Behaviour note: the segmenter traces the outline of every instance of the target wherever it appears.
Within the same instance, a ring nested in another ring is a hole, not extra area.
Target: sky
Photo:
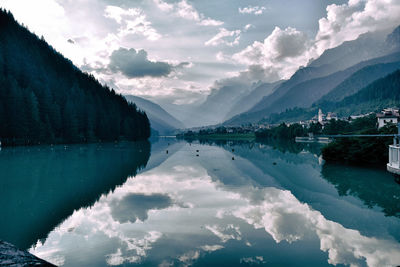
[[[288,79],[295,71],[323,53],[327,49],[335,47],[346,41],[356,39],[360,34],[370,31],[392,28],[400,24],[400,0],[394,0],[192,0],[0,0],[0,6],[11,11],[17,20],[39,36],[43,36],[47,42],[84,71],[92,73],[99,81],[108,85],[120,93],[140,96],[159,103],[184,104],[200,104],[212,90],[218,90],[219,86],[229,79],[239,79],[250,83],[259,81],[272,82],[282,79]]]

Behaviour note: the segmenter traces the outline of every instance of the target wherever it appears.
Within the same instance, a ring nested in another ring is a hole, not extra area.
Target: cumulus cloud
[[[218,33],[213,37],[207,41],[205,43],[206,46],[217,46],[222,44],[230,46],[238,45],[239,43],[240,38],[241,30],[236,30],[230,31],[224,28],[220,28]]]
[[[317,53],[320,54],[325,50],[339,45],[345,41],[354,40],[360,35],[369,31],[371,32],[379,30],[390,29],[400,24],[400,2],[397,0],[369,0],[365,1],[359,0],[349,0],[349,2],[341,5],[331,4],[326,7],[327,16],[319,20],[319,30],[315,38]]]
[[[267,10],[267,8],[263,6],[246,6],[248,7],[240,8],[238,9],[239,13],[244,14],[250,14],[259,15],[263,14],[263,12]]]
[[[252,72],[258,73],[262,70],[266,74],[271,74],[264,79],[269,81],[273,81],[278,78],[287,78],[300,66],[307,63],[309,58],[306,52],[311,46],[311,43],[306,34],[293,28],[289,27],[283,30],[276,26],[272,33],[262,42],[257,41],[243,50],[233,55],[233,59],[240,63],[249,65],[249,71]]]
[[[181,0],[180,2],[174,3],[173,4],[167,3],[162,0],[154,0],[154,2],[157,6],[159,8],[163,11],[166,12],[171,12],[176,16],[189,20],[197,22],[199,25],[208,26],[220,26],[225,23],[224,22],[212,19],[207,17],[206,18],[204,14],[198,12],[194,7],[185,0]]]
[[[273,76],[266,76],[263,80],[270,81],[274,81],[277,77],[287,79],[300,67],[306,65],[310,60],[319,56],[327,49],[333,48],[347,41],[353,40],[363,33],[393,28],[400,23],[400,2],[395,0],[349,0],[349,2],[341,5],[334,4],[328,5],[326,9],[327,13],[326,17],[320,19],[318,32],[314,38],[310,38],[304,33],[294,28],[290,27],[283,29],[276,27],[268,37],[262,42],[256,41],[241,51],[234,54],[233,59],[248,66],[248,73],[263,68],[267,75],[269,72]],[[256,8],[252,7],[253,8],[241,9],[241,13],[250,13]]]
[[[105,17],[110,18],[114,20],[121,25],[118,35],[122,37],[131,34],[140,34],[144,36],[149,40],[154,41],[160,39],[161,35],[153,28],[151,22],[148,21],[143,11],[139,8],[135,8],[123,9],[117,6],[107,6],[105,9]]]
[[[173,66],[168,63],[164,62],[151,61],[148,59],[147,52],[143,50],[136,51],[136,50],[132,48],[130,49],[120,48],[112,52],[110,59],[108,67],[112,72],[119,72],[123,73],[126,77],[133,78],[148,76],[154,77],[167,76],[172,70]]]
[[[270,234],[277,243],[284,241],[291,243],[305,238],[313,233],[317,235],[320,240],[320,250],[327,252],[329,257],[328,262],[334,265],[341,264],[353,266],[361,266],[365,263],[369,266],[393,266],[397,264],[400,258],[397,252],[400,247],[396,241],[379,239],[372,237],[362,236],[358,230],[348,229],[338,223],[328,220],[318,211],[312,209],[306,204],[300,202],[294,197],[290,191],[285,191],[273,188],[266,188],[263,202],[239,209],[233,212],[234,215],[244,220],[258,229],[263,229]]]

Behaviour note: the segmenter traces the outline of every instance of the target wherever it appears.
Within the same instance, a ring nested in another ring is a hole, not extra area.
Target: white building
[[[321,109],[319,109],[318,114],[318,121],[321,125],[323,122],[324,120],[325,122],[326,116],[325,118],[325,114],[323,114]]]
[[[379,113],[376,115],[378,123],[378,129],[384,126],[389,123],[396,124],[399,122],[399,111],[398,109],[388,108],[389,109],[385,109],[380,113]]]

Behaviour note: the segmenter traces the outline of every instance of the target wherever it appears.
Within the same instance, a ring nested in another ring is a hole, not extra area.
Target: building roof
[[[377,113],[376,117],[379,119],[380,118],[398,118],[400,117],[399,112],[399,110],[393,109],[384,109],[381,113]]]
[[[400,117],[398,113],[379,113],[375,116],[378,118],[383,118],[381,119],[388,118],[398,118]]]

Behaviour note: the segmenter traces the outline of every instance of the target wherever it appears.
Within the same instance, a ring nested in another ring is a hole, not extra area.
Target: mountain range
[[[160,106],[155,103],[140,97],[131,95],[126,95],[125,98],[129,101],[127,102],[135,103],[138,108],[146,113],[150,121],[151,128],[158,132],[158,134],[163,135],[167,135],[172,134],[178,129],[182,129],[186,127],[181,122],[171,115]]]
[[[389,34],[382,32],[364,34],[354,41],[346,42],[335,48],[327,50],[317,59],[313,61],[306,67],[300,69],[288,80],[282,83],[270,95],[263,97],[260,101],[247,111],[236,116],[224,122],[225,125],[237,125],[258,122],[263,119],[265,121],[271,114],[275,119],[277,114],[287,111],[286,116],[296,108],[305,108],[313,106],[318,106],[325,101],[339,101],[346,97],[356,93],[361,89],[374,81],[400,68],[400,27],[398,27]],[[299,109],[294,113],[298,115]]]

